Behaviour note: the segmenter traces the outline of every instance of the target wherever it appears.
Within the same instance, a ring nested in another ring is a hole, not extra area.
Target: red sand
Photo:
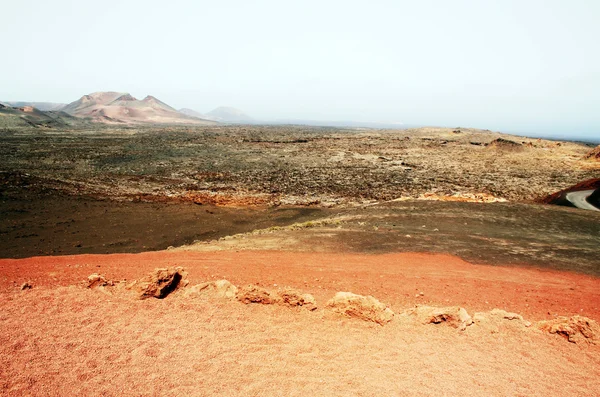
[[[275,252],[164,252],[135,254],[40,257],[17,260],[0,260],[0,393],[4,395],[198,395],[299,396],[444,395],[501,396],[562,395],[577,396],[600,395],[600,346],[573,344],[558,336],[501,327],[497,333],[473,325],[463,332],[443,325],[425,325],[396,321],[384,326],[346,318],[321,308],[337,290],[373,295],[398,313],[416,303],[463,306],[471,313],[496,307],[522,314],[529,321],[561,315],[580,314],[600,320],[600,279],[576,274],[520,268],[472,265],[452,256],[408,253],[379,255]],[[126,294],[112,294],[82,288],[88,275],[97,271],[114,280],[140,278],[154,268],[180,264],[187,269],[191,283],[224,277],[235,284],[259,283],[265,286],[291,286],[315,295],[320,309],[312,312],[276,306],[247,305],[234,301],[185,297],[177,292],[163,300],[136,301]],[[34,284],[31,290],[20,291],[20,285],[27,280]]]
[[[308,290],[318,298],[328,299],[339,290],[375,296],[396,308],[404,308],[420,303],[461,305],[468,310],[487,310],[498,308],[519,313],[533,320],[551,318],[556,315],[582,314],[600,321],[600,279],[580,274],[530,268],[506,267],[471,264],[451,255],[415,253],[400,253],[376,255],[337,253],[307,253],[272,251],[258,251],[178,252],[160,251],[136,254],[82,255],[17,259],[0,259],[0,291],[16,290],[24,281],[30,281],[35,286],[53,287],[80,284],[92,273],[100,273],[113,280],[140,278],[155,268],[177,265],[187,268],[192,284],[214,279],[225,278],[237,285],[251,284],[289,286]],[[424,296],[416,297],[421,291]]]

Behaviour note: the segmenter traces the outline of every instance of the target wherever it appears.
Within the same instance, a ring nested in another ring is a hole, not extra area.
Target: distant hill
[[[85,125],[87,122],[61,111],[43,111],[31,106],[11,107],[4,104],[0,104],[0,128],[38,127],[44,127],[48,128],[59,127],[72,127]]]
[[[15,108],[29,106],[34,107],[42,111],[59,111],[67,105],[62,103],[40,102],[33,102],[17,101],[19,102],[12,101],[7,102],[3,102],[7,105]]]
[[[142,100],[138,100],[128,93],[112,92],[96,92],[82,97],[78,100],[66,105],[62,110],[74,116],[88,118],[96,122],[115,124],[202,124],[207,125],[216,123],[214,121],[201,119],[183,114],[153,96],[147,96]]]
[[[252,123],[256,121],[253,118],[247,115],[240,110],[232,107],[221,106],[207,113],[206,113],[205,117],[217,121],[229,123]]]
[[[203,119],[207,119],[207,116],[194,110],[186,108],[181,108],[183,109],[179,109],[179,112],[192,117],[202,118]]]

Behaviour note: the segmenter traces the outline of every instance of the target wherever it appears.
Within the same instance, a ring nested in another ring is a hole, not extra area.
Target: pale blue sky
[[[177,108],[186,107],[205,112],[219,105],[235,106],[258,119],[304,119],[372,121],[451,126],[471,126],[512,132],[600,138],[600,1],[507,0],[499,1],[218,1],[133,1],[0,0],[0,100],[70,102],[91,91],[127,91],[138,97],[151,94]]]

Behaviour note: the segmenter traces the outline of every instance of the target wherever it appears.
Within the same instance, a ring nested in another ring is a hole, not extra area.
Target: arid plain
[[[80,126],[76,128],[6,128],[0,136],[0,307],[0,393],[7,395],[276,395],[592,395],[600,393],[600,212],[540,203],[548,195],[600,176],[600,162],[588,156],[594,145],[518,137],[485,130],[433,128],[394,130],[317,128],[298,126]],[[158,268],[169,274],[152,273]]]

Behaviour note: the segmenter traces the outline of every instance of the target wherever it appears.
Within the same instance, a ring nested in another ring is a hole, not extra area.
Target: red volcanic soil
[[[397,319],[384,326],[347,318],[324,309],[325,302],[339,290],[374,296],[399,313],[419,302],[436,306],[461,305],[471,313],[498,308],[516,312],[532,321],[577,313],[600,321],[600,278],[564,272],[471,264],[451,255],[404,253],[374,255],[339,253],[306,253],[271,251],[172,252],[166,251],[135,254],[85,255],[0,260],[0,395],[268,395],[360,395],[493,395],[562,395],[579,396],[600,394],[600,346],[570,343],[560,336],[544,334],[532,327],[522,330],[505,324],[494,330],[472,326],[463,332],[445,325],[423,325]],[[136,300],[124,293],[85,289],[84,280],[92,273],[100,273],[113,280],[139,279],[157,267],[183,265],[192,284],[224,277],[237,286],[253,283],[272,288],[290,286],[315,295],[319,309],[315,312],[212,298],[192,298],[176,292],[164,299]],[[19,290],[25,280],[33,284],[33,289]]]
[[[559,202],[563,199],[565,194],[570,192],[588,190],[594,190],[600,188],[600,178],[593,178],[581,182],[568,188],[552,194],[543,198],[539,200],[539,202],[549,204],[555,204]]]
[[[600,320],[600,279],[574,273],[527,268],[475,265],[450,255],[417,253],[399,253],[375,255],[342,253],[311,253],[268,251],[169,252],[161,251],[135,254],[81,255],[16,259],[0,259],[0,290],[10,292],[29,280],[35,287],[49,287],[81,285],[91,273],[100,273],[113,280],[131,280],[140,278],[157,267],[182,266],[187,270],[192,284],[214,279],[226,279],[237,285],[251,284],[289,286],[307,290],[321,300],[329,298],[339,290],[375,296],[398,308],[403,308],[418,304],[446,305],[450,304],[463,306],[468,310],[487,310],[498,308],[519,313],[534,320],[550,318],[555,315],[569,315],[580,314]]]

